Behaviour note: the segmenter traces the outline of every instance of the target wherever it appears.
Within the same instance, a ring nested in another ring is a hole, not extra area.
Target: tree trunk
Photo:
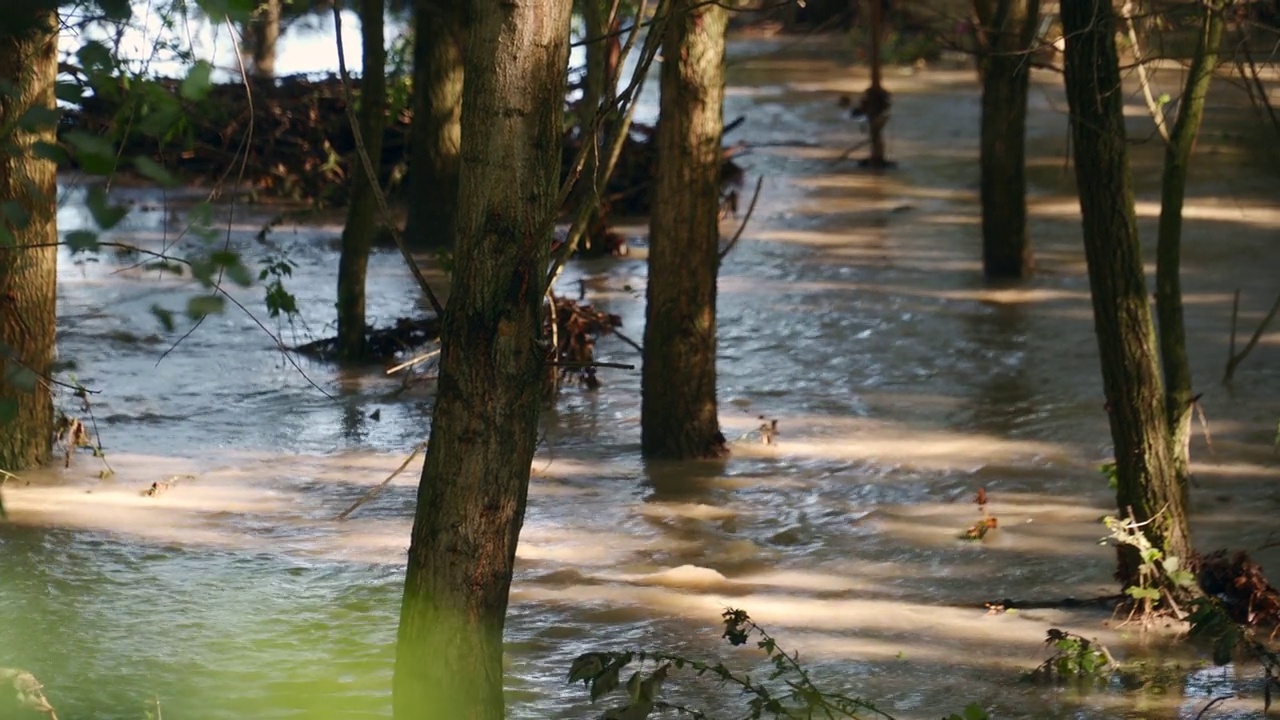
[[[1025,162],[1025,131],[1030,69],[1030,51],[1039,17],[1039,0],[975,0],[974,7],[982,27],[980,64],[983,85],[980,164],[984,274],[990,280],[1024,279],[1032,274],[1033,260],[1027,224]]]
[[[57,66],[57,16],[52,3],[24,1],[6,11],[9,17],[0,32],[0,123],[10,130],[0,141],[0,368],[0,470],[14,471],[44,464],[49,458],[54,419],[51,394],[46,382],[55,351],[57,231],[56,222],[56,163],[36,157],[32,150],[35,142],[56,143],[55,122],[26,115],[31,109],[54,109]]]
[[[866,167],[877,168],[889,167],[884,140],[884,130],[888,120],[889,94],[883,89],[882,78],[882,45],[884,18],[884,3],[880,0],[868,0],[870,21],[869,26],[870,45],[869,58],[871,77],[871,85],[866,94],[864,105],[869,129],[871,150],[870,155],[863,163]]]
[[[726,12],[720,5],[676,0],[663,39],[660,116],[657,129],[658,167],[652,214],[642,384],[642,449],[645,456],[681,459],[716,457],[728,452],[718,424],[716,389],[716,283],[719,260],[719,207]]]
[[[278,40],[281,33],[281,0],[264,0],[257,9],[249,25],[248,39],[252,53],[253,72],[255,76],[266,78],[274,78]]]
[[[456,0],[416,0],[414,7],[415,22],[413,119],[410,133],[409,188],[410,200],[405,234],[411,245],[435,250],[453,248],[457,221],[459,162],[464,72],[463,59],[466,32],[463,13]]]
[[[1216,64],[1225,21],[1223,10],[1212,3],[1205,3],[1202,33],[1191,65],[1176,121],[1166,148],[1162,182],[1161,210],[1158,229],[1157,262],[1157,306],[1168,418],[1172,438],[1174,462],[1184,487],[1189,473],[1189,447],[1193,406],[1192,379],[1187,350],[1180,279],[1180,253],[1183,207],[1191,153],[1200,127],[1206,98]]]
[[[584,135],[591,129],[605,96],[605,89],[607,85],[608,56],[612,43],[603,37],[608,33],[608,16],[602,0],[583,0],[583,15],[586,65],[582,80],[582,100],[579,106],[578,124]]]
[[[359,0],[362,42],[362,71],[358,112],[361,138],[376,174],[370,178],[360,157],[354,159],[351,192],[339,263],[338,297],[337,348],[339,357],[349,360],[363,358],[365,351],[366,317],[365,309],[367,264],[373,237],[379,222],[375,187],[379,181],[386,110],[386,54],[384,42],[384,0]]]
[[[554,203],[558,190],[563,101],[567,75],[570,4],[568,0],[528,0],[505,4],[474,0],[470,4],[465,83],[456,262],[451,293],[443,324],[439,383],[409,554],[398,641],[393,700],[396,720],[432,718],[443,720],[499,720],[503,717],[502,636],[517,541],[524,514],[540,404],[545,354],[539,345]]]
[[[1142,264],[1122,111],[1123,95],[1115,43],[1115,16],[1109,0],[1082,0],[1062,4],[1062,22],[1066,39],[1065,76],[1085,246],[1105,392],[1116,461],[1118,507],[1122,515],[1144,523],[1143,532],[1167,555],[1187,559],[1191,550],[1186,512],[1185,485],[1180,481],[1172,454],[1154,330]],[[1127,586],[1137,582],[1137,557],[1131,548],[1122,548],[1117,576]]]

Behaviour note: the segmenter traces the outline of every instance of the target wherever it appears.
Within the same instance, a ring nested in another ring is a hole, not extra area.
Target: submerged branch
[[[1280,296],[1278,296],[1267,314],[1259,324],[1249,341],[1239,353],[1235,353],[1235,343],[1238,314],[1240,291],[1236,290],[1233,307],[1229,356],[1226,366],[1222,383],[1227,384],[1232,381],[1236,368],[1245,359],[1258,343],[1265,332],[1280,311]]]

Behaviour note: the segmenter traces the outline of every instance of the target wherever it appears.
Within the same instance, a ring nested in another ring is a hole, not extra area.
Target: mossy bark
[[[1152,313],[1144,275],[1127,150],[1123,110],[1123,94],[1115,42],[1116,19],[1109,0],[1082,0],[1063,4],[1061,17],[1066,38],[1065,73],[1076,174],[1083,221],[1083,232],[1107,408],[1116,463],[1118,508],[1121,514],[1143,524],[1143,532],[1165,555],[1188,559],[1191,551],[1185,492],[1173,456]],[[1117,577],[1127,586],[1138,583],[1138,559],[1132,549],[1121,548]]]
[[[28,114],[34,109],[56,107],[54,90],[57,71],[57,16],[52,3],[19,0],[0,23],[0,371],[0,469],[14,471],[41,465],[49,460],[54,420],[51,392],[46,381],[55,354],[57,229],[56,222],[56,165],[32,152],[36,143],[56,143],[55,124]]]
[[[467,43],[461,165],[456,260],[451,293],[443,322],[438,388],[408,558],[393,688],[394,715],[396,719],[499,720],[503,717],[503,629],[518,537],[523,520],[542,395],[545,354],[540,342],[553,208],[558,188],[564,93],[567,77],[570,5],[568,0],[529,0],[503,4],[474,0],[468,5],[471,33]]]
[[[650,224],[651,229],[642,387],[642,452],[649,457],[684,459],[715,457],[727,453],[718,422],[716,386],[716,285],[719,261],[719,201],[722,146],[726,12],[720,5],[676,0],[663,38],[657,179]]]
[[[1182,216],[1191,155],[1201,123],[1207,94],[1217,62],[1225,21],[1223,9],[1211,1],[1203,5],[1204,16],[1201,34],[1188,74],[1177,117],[1166,150],[1162,180],[1161,209],[1158,226],[1156,303],[1168,417],[1175,464],[1184,487],[1189,475],[1189,448],[1193,407],[1193,385],[1187,346],[1180,276]]]

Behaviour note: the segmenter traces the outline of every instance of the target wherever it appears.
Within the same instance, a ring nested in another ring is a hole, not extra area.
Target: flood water
[[[1194,718],[1209,698],[1235,693],[1212,717],[1262,717],[1261,685],[1251,667],[1201,668],[1191,652],[1164,649],[1167,633],[1120,628],[1103,612],[1032,611],[985,616],[982,601],[1110,595],[1113,552],[1097,543],[1114,498],[1096,469],[1110,451],[1071,177],[1065,168],[1066,118],[1059,77],[1037,77],[1030,131],[1033,232],[1040,274],[1021,288],[991,289],[980,278],[977,194],[978,95],[970,69],[890,73],[895,100],[889,147],[900,168],[880,176],[832,161],[862,137],[835,101],[866,86],[836,40],[801,45],[754,40],[734,42],[726,117],[748,117],[732,138],[759,145],[745,159],[750,175],[767,179],[752,224],[721,272],[719,309],[721,418],[735,451],[726,464],[648,465],[639,459],[639,372],[606,371],[598,393],[569,388],[544,418],[507,626],[510,718],[584,718],[600,714],[564,679],[573,656],[592,649],[659,648],[753,664],[760,656],[719,641],[718,615],[725,606],[743,607],[836,688],[868,697],[899,718],[937,718],[977,701],[1002,718]],[[332,518],[398,466],[430,429],[430,388],[401,389],[378,368],[344,372],[303,360],[298,371],[251,320],[235,309],[211,318],[176,347],[148,310],[156,303],[180,311],[193,290],[188,280],[62,256],[59,355],[77,363],[114,476],[100,480],[101,462],[87,455],[4,490],[13,523],[0,528],[0,665],[25,667],[41,678],[61,718],[138,719],[158,699],[165,718],[354,718],[387,716],[395,630],[419,459],[374,501],[340,524]],[[1184,274],[1192,361],[1213,441],[1195,440],[1194,530],[1199,548],[1249,548],[1274,576],[1280,569],[1271,536],[1280,504],[1280,463],[1271,452],[1280,406],[1280,333],[1266,334],[1229,388],[1221,385],[1234,290],[1241,289],[1242,334],[1251,330],[1280,289],[1276,164],[1238,136],[1252,112],[1225,90],[1214,98],[1188,201]],[[220,237],[257,260],[287,254],[305,325],[263,321],[288,342],[331,334],[338,226],[283,222],[262,241],[254,238],[271,209],[238,208]],[[1121,655],[1176,658],[1188,668],[1144,689],[1100,693],[1029,685],[1017,678],[1047,657],[1041,641],[1052,626],[1100,638]],[[622,317],[629,337],[643,336],[645,263],[637,257],[573,264],[561,288]],[[423,303],[394,251],[379,251],[370,263],[370,314],[376,322],[414,313]],[[140,200],[119,240],[192,249],[202,241],[180,237],[183,213],[153,193],[132,192]],[[1143,232],[1153,238],[1160,149],[1150,142],[1134,147]],[[978,544],[956,539],[978,516],[971,498],[985,486],[1001,527]],[[716,686],[673,682],[676,691],[711,710],[733,706]],[[627,344],[604,337],[600,359],[639,363]],[[760,415],[780,421],[778,443],[765,446],[752,434]],[[66,231],[86,222],[72,188],[59,219]],[[263,319],[260,286],[235,293]],[[154,498],[140,494],[153,483],[177,477],[172,489]],[[1145,128],[1135,104],[1135,137]]]

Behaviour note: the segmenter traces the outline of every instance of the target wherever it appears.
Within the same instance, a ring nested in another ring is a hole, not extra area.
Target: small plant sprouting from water
[[[878,717],[893,720],[892,716],[866,700],[827,690],[816,685],[796,652],[788,653],[779,646],[776,640],[741,610],[727,609],[722,615],[725,629],[722,636],[733,646],[745,645],[753,639],[757,647],[765,652],[772,670],[763,682],[718,662],[706,662],[671,653],[606,651],[582,654],[573,662],[568,679],[570,683],[584,682],[593,703],[620,688],[624,688],[626,696],[623,704],[610,709],[603,717],[642,720],[656,710],[670,710],[694,718],[711,717],[701,710],[660,700],[658,695],[672,671],[688,670],[698,677],[709,675],[725,685],[736,686],[747,698],[741,719],[822,717],[852,719]],[[952,715],[948,720],[985,720],[986,713],[971,705],[962,715]],[[634,663],[639,666],[624,684],[621,680],[623,670]]]
[[[977,492],[975,500],[979,508],[981,515],[980,520],[960,534],[960,539],[975,541],[984,539],[989,531],[998,528],[998,521],[996,517],[990,515],[987,508],[988,498],[985,487],[980,487]]]
[[[1099,472],[1107,479],[1109,488],[1113,490],[1118,489],[1118,474],[1116,462],[1108,462],[1099,466]]]
[[[1053,654],[1029,674],[1031,679],[1041,681],[1075,679],[1102,681],[1117,669],[1117,664],[1107,648],[1098,642],[1070,632],[1054,628],[1048,630],[1045,644],[1053,648]]]
[[[1102,545],[1110,542],[1131,547],[1136,551],[1139,559],[1137,583],[1128,587],[1124,591],[1134,602],[1126,622],[1131,621],[1135,615],[1145,621],[1152,618],[1161,599],[1166,600],[1169,607],[1176,610],[1177,604],[1169,592],[1169,587],[1190,588],[1196,585],[1195,575],[1187,570],[1182,559],[1176,556],[1166,556],[1162,550],[1154,546],[1142,530],[1144,523],[1139,523],[1131,518],[1123,521],[1108,515],[1103,521],[1112,534],[1102,540]]]

